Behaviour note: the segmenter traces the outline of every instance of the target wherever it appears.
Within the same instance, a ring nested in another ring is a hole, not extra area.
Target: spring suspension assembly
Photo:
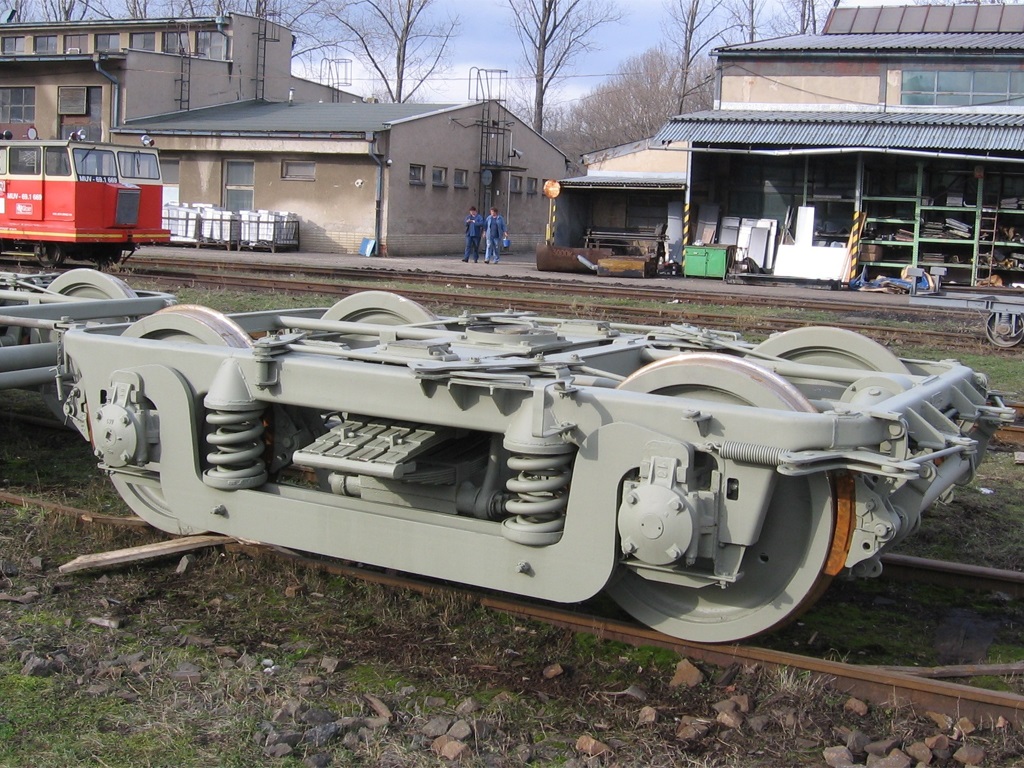
[[[221,366],[203,403],[207,409],[206,421],[208,426],[207,441],[211,448],[205,459],[210,466],[203,474],[204,483],[221,490],[238,490],[258,487],[267,481],[268,473],[262,456],[265,448],[262,439],[264,428],[262,417],[264,408],[249,392],[244,379],[236,363],[228,360]]]
[[[207,462],[213,466],[204,472],[204,483],[223,490],[254,488],[266,482],[268,474],[262,456],[264,448],[261,438],[265,428],[261,420],[262,408],[242,412],[212,411],[207,414],[206,421],[210,428],[207,434],[207,441],[213,449],[206,456]]]
[[[574,456],[573,448],[566,446],[566,452],[546,455],[513,454],[507,461],[508,467],[518,474],[506,482],[506,488],[517,497],[506,501],[505,508],[512,516],[503,521],[502,534],[511,541],[531,546],[547,546],[560,540],[565,525],[565,512],[568,502],[567,492],[571,476],[571,466]]]

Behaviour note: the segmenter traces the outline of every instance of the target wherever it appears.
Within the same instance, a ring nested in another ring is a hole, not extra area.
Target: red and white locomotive
[[[54,266],[68,259],[90,261],[101,267],[127,259],[139,244],[168,243],[170,233],[162,227],[162,184],[157,150],[151,146],[133,147],[84,140],[84,133],[61,140],[11,140],[8,131],[0,137],[0,252],[33,253],[43,266]]]

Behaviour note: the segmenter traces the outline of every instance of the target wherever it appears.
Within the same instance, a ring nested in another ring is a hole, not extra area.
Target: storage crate
[[[297,249],[299,244],[297,215],[289,212],[262,210],[240,212],[240,242],[243,247],[256,248],[266,248],[274,252],[279,249]]]
[[[170,230],[170,243],[181,243],[194,244],[198,242],[200,234],[200,226],[199,211],[187,205],[176,205],[168,204],[163,206],[162,213],[162,228]]]

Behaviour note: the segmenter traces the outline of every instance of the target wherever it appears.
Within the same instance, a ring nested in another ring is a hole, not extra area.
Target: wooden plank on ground
[[[169,556],[206,547],[222,545],[236,540],[232,537],[220,535],[198,535],[102,553],[83,555],[59,567],[60,573],[70,573],[86,570],[106,568]]]

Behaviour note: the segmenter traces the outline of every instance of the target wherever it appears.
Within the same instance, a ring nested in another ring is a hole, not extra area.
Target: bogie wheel
[[[50,268],[61,265],[66,260],[67,254],[66,249],[64,245],[59,243],[47,243],[36,249],[36,258],[42,267]]]
[[[989,316],[986,323],[986,336],[993,345],[1002,348],[1008,348],[1018,345],[1024,338],[1024,315],[1011,312],[992,312]]]
[[[48,290],[66,296],[84,299],[115,299],[136,298],[137,294],[129,285],[119,278],[91,269],[74,269],[63,273],[53,280],[48,286]]]
[[[659,631],[695,642],[732,642],[761,633],[790,621],[819,597],[832,579],[824,571],[835,542],[836,512],[831,478],[825,474],[796,477],[778,476],[758,540],[747,548],[743,558],[741,579],[722,588],[715,585],[695,588],[649,580],[640,575],[641,571],[623,564],[607,588],[611,596],[626,612]],[[620,388],[639,392],[786,411],[814,411],[813,407],[793,386],[769,371],[747,361],[707,352],[664,360],[645,367],[622,382]]]
[[[394,325],[431,323],[438,320],[437,316],[418,303],[394,293],[383,291],[364,291],[346,297],[337,302],[324,313],[322,320],[366,323],[382,325]]]
[[[126,329],[123,336],[127,337],[240,348],[252,347],[252,340],[244,330],[229,318],[218,312],[198,305],[177,305],[166,308],[139,320]],[[155,527],[174,534],[189,535],[202,531],[179,522],[167,504],[159,481],[141,481],[115,472],[111,478],[115,488],[132,510]]]
[[[909,372],[903,362],[887,348],[877,342],[854,331],[830,327],[807,327],[789,330],[773,336],[755,347],[752,359],[774,357],[794,362],[841,368],[856,368],[885,373],[905,374]]]

